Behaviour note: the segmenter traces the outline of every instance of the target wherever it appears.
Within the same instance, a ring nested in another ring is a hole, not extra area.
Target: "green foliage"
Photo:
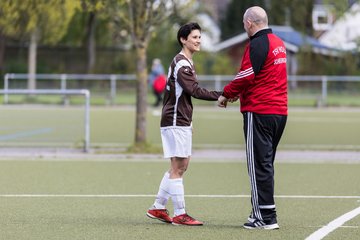
[[[312,34],[312,14],[313,0],[281,0],[263,1],[259,0],[255,1],[248,0],[244,1],[238,1],[234,0],[229,3],[225,16],[221,21],[222,37],[221,35],[222,41],[244,31],[243,26],[243,14],[247,8],[256,5],[263,7],[268,12],[269,25],[284,25],[288,24],[303,33]]]
[[[135,48],[140,48],[147,47],[151,32],[153,31],[155,26],[161,23],[165,19],[167,11],[166,4],[164,0],[158,1],[144,1],[140,0],[122,1],[114,0],[108,2],[108,9],[109,15],[113,17],[114,21],[120,30],[125,29],[129,33],[132,40],[132,43]]]
[[[77,10],[69,25],[68,30],[61,40],[60,44],[75,47],[80,47],[85,46],[86,40],[86,31],[88,27],[88,20],[90,13],[81,9],[77,9]],[[108,43],[112,43],[111,33],[108,27],[108,21],[105,17],[101,17],[98,15],[96,15],[96,44],[102,46],[111,45]]]
[[[164,20],[171,16],[175,8],[181,4],[174,1],[158,0],[142,1],[144,0],[131,0],[123,2],[121,1],[113,0],[108,2],[109,15],[113,16],[113,21],[120,31],[126,31],[130,34],[131,44],[135,49],[137,83],[137,90],[136,94],[137,98],[136,109],[137,107],[136,115],[135,144],[139,144],[146,143],[146,123],[147,91],[148,86],[147,81],[147,51],[149,42],[151,38],[151,34],[156,30],[156,26],[160,25]]]
[[[83,10],[83,11],[92,12],[98,12],[103,10],[107,7],[106,6],[105,0],[81,0],[81,6]]]
[[[166,69],[174,57],[181,49],[177,41],[177,37],[176,36],[179,26],[188,22],[194,21],[195,9],[191,8],[194,1],[188,1],[187,5],[183,6],[176,6],[173,13],[164,21],[160,24],[156,25],[154,30],[151,34],[151,38],[148,47],[148,56],[147,60],[148,66],[151,66],[152,59],[157,58],[161,59],[164,64],[165,69]]]
[[[197,73],[198,74],[209,75],[213,74],[218,75],[231,75],[235,73],[238,66],[234,66],[229,58],[226,54],[227,53],[214,53],[204,52],[200,52],[196,54],[194,54],[194,61]]]
[[[150,154],[148,153],[155,154],[161,154],[162,152],[162,148],[157,145],[154,145],[147,142],[143,143],[135,143],[130,146],[126,149],[125,153],[133,153]]]
[[[284,4],[284,0],[280,1],[278,0],[275,0],[271,1],[269,6],[267,6],[266,10],[268,14],[268,17],[269,25],[285,25],[288,19],[287,20],[289,13],[289,5],[285,3]]]
[[[112,72],[123,74],[133,74],[136,70],[136,61],[135,57],[134,50],[130,50],[128,51],[124,51],[118,52],[117,56],[109,62],[108,59],[104,59],[104,64],[110,64],[111,66]],[[100,68],[96,71],[101,72],[101,68]]]
[[[61,39],[66,32],[69,23],[76,9],[79,5],[79,1],[66,0],[62,1],[54,0],[43,0],[39,1],[23,0],[5,0],[0,2],[0,11],[1,15],[0,22],[0,27],[6,36],[24,37],[28,38],[34,31],[39,31],[41,38],[44,43],[55,43]]]
[[[59,43],[64,45],[76,47],[81,46],[84,38],[85,18],[85,13],[78,10],[77,10],[69,25],[68,31],[67,32],[63,37]]]
[[[316,54],[309,51],[302,51],[298,53],[299,66],[298,75],[359,75],[359,61],[360,57],[359,54],[351,53],[343,53],[343,55],[339,57],[326,57],[322,55]]]
[[[269,25],[288,25],[301,32],[312,36],[312,18],[313,0],[273,0],[269,2],[271,3],[265,5],[265,8],[268,14]]]
[[[225,40],[233,36],[242,32],[244,32],[243,25],[243,15],[248,7],[254,6],[255,5],[264,6],[264,1],[262,0],[241,0],[243,1],[232,0],[228,6],[226,12],[226,13],[222,19],[220,24],[222,32],[221,35],[221,40]]]
[[[329,8],[330,11],[334,14],[335,18],[339,18],[348,10],[349,6],[349,1],[345,1],[329,0],[323,0],[323,4],[326,4]],[[357,2],[359,2],[358,0]]]
[[[158,26],[156,30],[151,35],[151,39],[148,46],[148,55],[147,62],[150,69],[152,63],[151,63],[154,58],[160,58],[166,70],[175,55],[180,51],[180,47],[177,41],[176,36],[177,29],[174,26],[170,21]]]
[[[91,12],[96,14],[96,20],[95,41],[97,46],[96,63],[92,73],[114,72],[125,73],[134,73],[137,69],[136,64],[135,53],[130,45],[137,42],[131,39],[131,32],[140,33],[134,26],[144,20],[143,17],[154,20],[153,24],[147,23],[144,28],[149,32],[139,35],[140,40],[148,36],[147,66],[150,66],[153,58],[160,58],[166,69],[173,57],[180,49],[176,40],[176,32],[180,24],[193,20],[197,10],[194,6],[195,0],[187,1],[186,5],[178,5],[176,0],[167,1],[163,0],[142,1],[108,0],[66,0],[62,1],[54,0],[0,0],[0,30],[14,43],[25,44],[28,40],[30,32],[36,27],[40,30],[40,43],[57,43],[68,46],[77,53],[66,55],[66,51],[55,49],[54,54],[62,51],[58,59],[40,56],[37,71],[62,72],[84,72],[87,57],[85,48],[87,21]],[[245,9],[253,5],[260,5],[267,10],[270,24],[279,25],[288,23],[297,30],[311,35],[312,28],[311,17],[313,0],[262,0],[254,1],[248,0],[242,1],[232,0],[229,5],[226,13],[221,21],[222,39],[228,38],[244,31],[242,20]],[[354,75],[359,74],[359,56],[355,54],[349,54],[342,59],[329,57],[324,59],[309,53],[300,53],[299,74],[339,74]],[[214,54],[202,52],[194,56],[198,74],[233,74],[237,66],[230,64],[225,54]],[[15,72],[26,72],[26,63],[17,56],[6,56],[5,68]],[[329,4],[337,17],[341,16],[348,7],[348,1],[323,0],[325,4]],[[148,9],[140,12],[139,6],[145,2],[154,4],[160,2],[160,8],[152,12]],[[134,4],[133,14],[138,15],[133,26],[129,26],[129,3]],[[171,2],[175,5],[171,8],[164,10],[165,4]],[[163,14],[162,18],[158,15]]]
[[[14,73],[25,73],[27,70],[27,64],[25,60],[26,59],[14,59],[16,60],[9,61],[6,66],[5,71],[5,72]]]
[[[289,12],[290,26],[291,26],[296,29],[311,36],[312,34],[313,29],[312,24],[312,18],[313,0],[288,0],[289,8]],[[277,9],[274,10],[277,11]]]
[[[164,64],[165,70],[169,66],[174,56],[180,51],[180,47],[177,41],[176,37],[176,33],[178,29],[174,27],[174,23],[170,22],[159,27],[155,34],[154,32],[149,45],[148,50],[148,65],[151,66],[152,59],[156,58],[160,58]],[[235,70],[238,66],[234,66],[231,62],[228,56],[224,53],[214,53],[201,51],[198,53],[194,54],[194,60],[196,68],[198,74],[217,74],[221,75],[234,74]]]

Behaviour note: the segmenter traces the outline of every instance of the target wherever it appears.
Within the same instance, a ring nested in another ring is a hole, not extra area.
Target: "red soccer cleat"
[[[158,219],[159,220],[167,223],[171,223],[172,221],[171,216],[170,218],[169,213],[167,209],[149,209],[146,214],[149,217],[154,219]]]
[[[186,213],[181,215],[173,217],[172,222],[173,225],[182,225],[195,226],[199,226],[203,225],[203,222],[201,222],[193,218],[187,214]]]

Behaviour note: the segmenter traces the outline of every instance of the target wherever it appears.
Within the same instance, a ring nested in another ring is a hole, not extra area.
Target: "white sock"
[[[174,215],[177,216],[186,213],[185,208],[184,189],[183,180],[182,178],[179,178],[175,179],[169,179],[170,186],[170,190],[171,198],[173,203],[174,209]]]
[[[169,172],[166,172],[163,177],[160,184],[158,193],[156,199],[154,203],[153,208],[158,209],[164,209],[167,207],[165,207],[170,197],[170,186],[169,179],[170,175]]]

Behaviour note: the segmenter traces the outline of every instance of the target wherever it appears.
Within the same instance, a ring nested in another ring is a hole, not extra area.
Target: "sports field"
[[[41,106],[1,106],[0,111],[0,146],[53,146],[57,147],[66,146],[76,148],[82,145],[84,136],[83,107]],[[284,149],[347,150],[360,150],[360,110],[356,108],[304,109],[290,109],[287,126],[279,148]],[[203,107],[195,106],[193,125],[194,129],[193,142],[195,148],[240,148],[244,143],[242,129],[242,117],[235,105],[227,109],[222,109],[212,106]],[[110,148],[118,150],[132,144],[135,133],[135,111],[133,107],[91,107],[90,118],[91,131],[90,135],[91,145],[94,150]],[[148,140],[151,144],[160,146],[160,133],[159,129],[160,109],[149,108],[147,119],[147,132]]]
[[[56,156],[38,155],[31,157],[26,154],[0,157],[0,239],[192,239],[306,239],[321,239],[359,239],[360,233],[360,137],[360,111],[356,109],[290,109],[287,128],[279,149],[279,159],[276,163],[276,201],[280,231],[245,230],[241,227],[250,212],[249,183],[243,154],[219,157],[220,149],[225,152],[235,149],[243,149],[242,118],[236,108],[222,109],[211,107],[195,107],[194,120],[194,143],[195,151],[211,149],[210,154],[194,157],[185,178],[186,203],[189,214],[205,222],[203,227],[172,226],[145,217],[146,210],[153,202],[161,178],[168,165],[167,160],[161,159],[160,154],[148,155],[137,155],[123,154],[115,149],[131,144],[134,130],[134,110],[130,108],[91,108],[91,138],[94,150],[91,154],[63,155],[57,152]],[[43,107],[32,109],[0,108],[2,129],[12,124],[18,128],[16,133],[2,133],[4,144],[9,141],[41,142],[43,137],[49,142],[61,142],[66,136],[76,132],[76,127],[65,127],[73,120],[81,118],[81,109],[73,108],[48,109]],[[160,145],[158,109],[149,109],[148,139],[154,144]],[[27,133],[40,128],[53,129],[33,135],[21,133],[28,126]],[[337,161],[335,156],[342,151],[351,151],[351,157],[345,154]],[[314,155],[320,151],[335,155],[330,159],[329,155]],[[104,154],[99,153],[108,146],[112,148]],[[287,151],[294,151],[300,155],[287,155]],[[21,124],[20,119],[25,119],[29,124]],[[41,113],[44,118],[33,119]],[[17,121],[9,114],[17,114]],[[307,154],[306,159],[301,157],[303,152]],[[310,153],[303,150],[315,150]],[[172,214],[172,205],[168,207]],[[315,156],[312,162],[311,153]],[[82,126],[79,121],[76,126]]]
[[[146,217],[145,212],[153,202],[161,176],[168,166],[167,162],[152,158],[108,159],[96,156],[92,160],[68,159],[0,160],[0,217],[1,239],[167,239],[169,235],[173,239],[304,239],[319,230],[328,237],[324,239],[360,239],[360,193],[359,189],[360,175],[360,164],[327,163],[284,163],[280,162],[276,164],[276,200],[280,230],[273,231],[257,230],[246,230],[241,227],[250,211],[249,186],[245,163],[238,161],[208,161],[204,159],[194,159],[185,179],[185,187],[187,208],[190,214],[204,221],[205,225],[201,227],[172,226]],[[342,221],[338,218],[349,212],[354,215],[343,224],[335,225]],[[335,220],[332,225],[322,228]],[[327,232],[330,226],[333,231]],[[169,211],[173,212],[170,204]]]

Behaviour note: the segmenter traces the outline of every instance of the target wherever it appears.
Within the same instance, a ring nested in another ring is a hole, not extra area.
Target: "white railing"
[[[110,99],[112,104],[114,103],[116,96],[116,82],[123,80],[136,80],[136,74],[36,74],[35,77],[38,80],[48,80],[46,79],[61,80],[60,90],[67,90],[67,81],[72,80],[106,80],[110,81]],[[321,97],[322,102],[326,102],[328,93],[328,82],[342,81],[343,82],[360,82],[360,76],[337,76],[315,75],[289,75],[288,77],[289,85],[293,82],[309,81],[314,82],[321,82]],[[214,81],[214,90],[222,90],[222,86],[233,79],[235,75],[198,75],[199,81]],[[10,79],[27,79],[31,75],[27,74],[9,73],[4,75],[4,89],[5,91],[9,89],[9,83]],[[5,104],[8,103],[8,97],[5,93],[3,100]]]
[[[136,74],[35,74],[35,79],[40,80],[47,80],[51,79],[60,81],[60,90],[67,90],[67,81],[70,80],[106,80],[110,81],[110,95],[111,103],[114,103],[116,96],[116,82],[119,80],[136,80]],[[8,73],[4,75],[4,90],[9,89],[9,79],[28,79],[30,76],[30,74]],[[8,103],[8,98],[7,94],[4,94],[4,100],[3,98],[4,103]]]
[[[0,90],[0,94],[13,95],[81,95],[85,96],[85,104],[84,125],[84,152],[89,152],[90,146],[90,93],[89,91],[85,89],[79,90],[52,90],[47,89],[37,90],[12,89],[10,89],[12,90],[6,89],[8,90]]]

